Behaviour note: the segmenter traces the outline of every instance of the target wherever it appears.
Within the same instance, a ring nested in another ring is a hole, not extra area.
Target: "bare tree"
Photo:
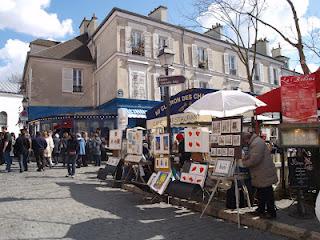
[[[299,22],[299,19],[294,5],[292,1],[290,0],[284,0],[289,4],[293,17],[294,25],[295,27],[296,39],[291,38],[289,37],[278,28],[274,26],[260,18],[260,16],[254,15],[250,12],[248,12],[248,15],[253,18],[257,20],[264,25],[269,27],[279,34],[281,37],[298,51],[299,59],[300,64],[304,74],[309,74],[310,70],[308,66],[306,61],[306,57],[304,49],[304,43]]]
[[[17,73],[12,73],[10,77],[8,77],[8,81],[12,83],[17,83],[21,84],[22,82],[22,78],[21,74]]]
[[[201,18],[208,17],[215,19],[215,21],[223,25],[225,33],[221,33],[225,40],[231,43],[230,46],[237,54],[240,60],[245,67],[248,81],[250,87],[250,91],[254,92],[253,78],[255,69],[256,55],[257,51],[256,44],[258,36],[258,20],[263,9],[264,1],[254,0],[241,0],[237,1],[225,0],[199,0],[194,5],[197,10],[197,14],[198,18],[192,18],[204,28],[201,24]]]

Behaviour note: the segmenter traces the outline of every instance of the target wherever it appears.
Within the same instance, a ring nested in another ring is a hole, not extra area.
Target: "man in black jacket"
[[[46,140],[42,137],[40,132],[38,132],[37,131],[35,139],[34,137],[32,141],[32,146],[36,160],[38,169],[36,170],[39,171],[44,171],[45,164],[44,153],[45,148],[46,150],[47,144]]]
[[[21,129],[21,134],[17,139],[15,144],[14,147],[15,154],[17,154],[19,160],[20,172],[27,171],[28,171],[28,167],[27,162],[28,155],[30,148],[30,142],[26,135],[25,129]]]

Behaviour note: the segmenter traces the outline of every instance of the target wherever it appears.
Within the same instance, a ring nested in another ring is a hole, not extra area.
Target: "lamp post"
[[[174,54],[167,46],[163,46],[163,47],[160,51],[158,57],[160,61],[161,66],[165,69],[165,75],[168,76],[169,74],[169,66],[172,66],[174,58]],[[167,128],[167,132],[169,135],[169,153],[171,157],[172,151],[172,132],[171,127],[170,108],[170,99],[169,86],[164,86],[165,102],[166,108]]]
[[[28,97],[24,97],[22,101],[23,112],[23,116],[22,116],[24,121],[25,121],[24,127],[28,126],[27,125],[28,118],[29,114],[29,103],[28,99],[29,101]]]

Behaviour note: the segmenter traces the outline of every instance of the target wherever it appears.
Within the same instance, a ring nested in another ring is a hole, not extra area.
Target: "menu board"
[[[216,164],[214,172],[213,170],[213,175],[225,176],[229,176],[233,174],[234,166],[235,159],[240,159],[242,155],[241,148],[242,119],[242,117],[232,117],[228,118],[224,118],[214,119],[212,123],[212,133],[210,136],[210,156],[215,159]]]
[[[301,148],[296,151],[296,150],[293,152],[289,152],[290,156],[288,156],[288,162],[289,174],[288,178],[289,180],[289,184],[292,188],[307,189],[310,185],[310,180],[312,173],[313,167],[311,159],[311,155],[309,155],[307,151]]]
[[[282,110],[283,122],[298,123],[304,123],[317,122],[317,108],[316,87],[315,74],[308,74],[310,75],[296,76],[287,76],[281,77],[281,94]]]

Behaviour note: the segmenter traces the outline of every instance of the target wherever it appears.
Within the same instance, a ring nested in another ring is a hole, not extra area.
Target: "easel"
[[[237,173],[230,177],[229,177],[209,176],[210,179],[215,180],[216,180],[216,183],[211,194],[207,204],[206,205],[200,217],[202,217],[204,213],[205,213],[215,194],[217,190],[220,183],[224,180],[231,180],[234,182],[235,188],[236,206],[237,212],[238,228],[240,228],[240,216],[239,199],[239,195],[238,180],[241,181],[242,188],[246,196],[248,206],[251,208],[251,204],[249,195],[248,190],[245,184],[244,183],[245,175],[243,174],[239,174]]]

